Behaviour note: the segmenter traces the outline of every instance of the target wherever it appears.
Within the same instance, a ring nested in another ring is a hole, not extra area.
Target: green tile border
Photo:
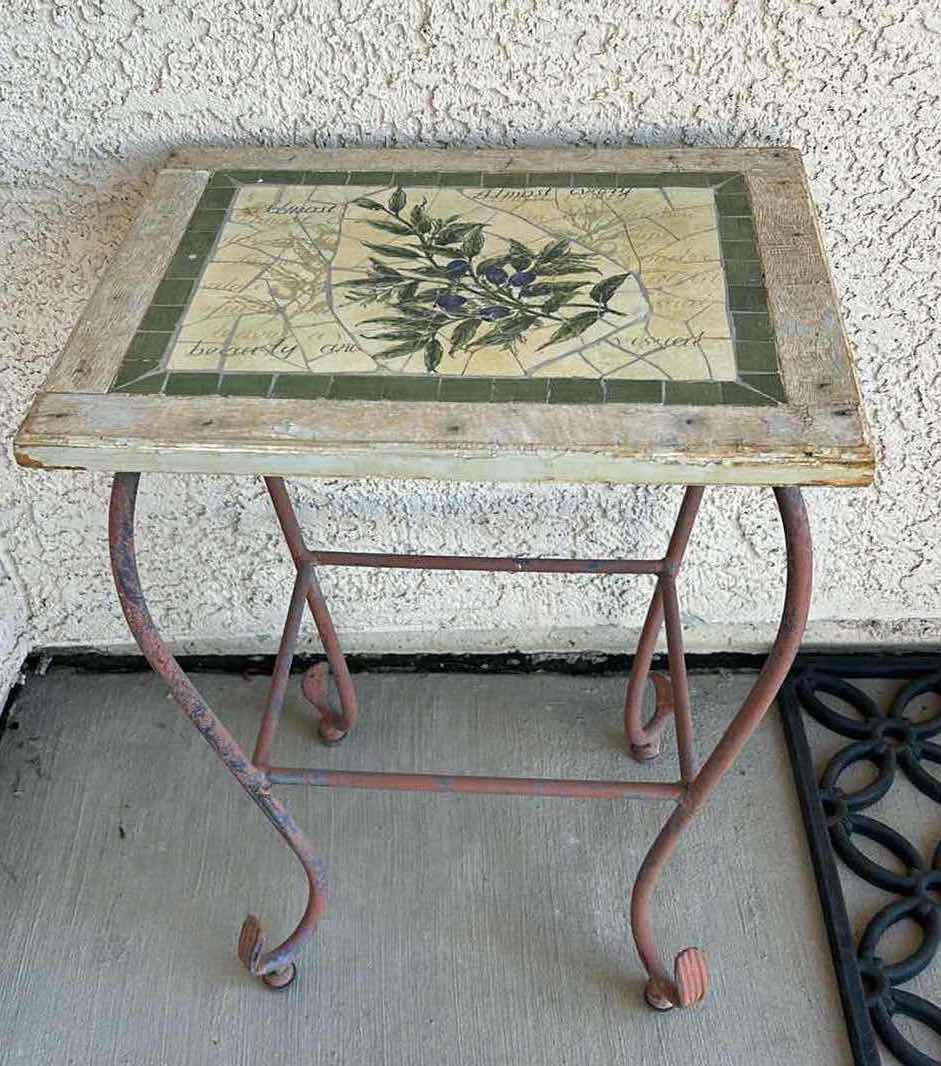
[[[152,368],[136,369],[114,390],[124,393],[288,399],[377,400],[406,402],[527,403],[558,405],[636,404],[709,406],[723,404],[769,405],[784,400],[779,380],[775,373],[755,373],[743,375],[743,382],[618,379],[532,378],[365,374],[244,373],[221,375],[216,371],[153,372]]]
[[[664,383],[664,403],[698,406],[709,406],[723,403],[721,387],[723,383],[714,381],[685,381],[669,380]]]
[[[132,381],[117,391],[133,394],[142,394],[151,395],[158,394],[162,392],[166,377],[166,373],[160,373],[158,374],[152,374]]]
[[[603,379],[605,391],[605,399],[607,403],[660,404],[664,403],[664,386],[666,382],[654,379]]]
[[[167,373],[163,391],[165,395],[206,396],[219,394],[219,383],[220,375],[218,371],[211,372],[203,371],[172,371]]]
[[[510,174],[458,171],[325,171],[268,169],[213,171],[179,244],[130,343],[110,390],[124,393],[207,396],[452,402],[513,402],[547,404],[635,403],[712,405],[719,404],[771,405],[787,402],[780,377],[761,259],[758,251],[748,188],[743,175],[732,172],[515,172]],[[481,378],[421,375],[230,373],[211,371],[166,371],[161,365],[240,187],[269,183],[305,185],[464,187],[525,189],[585,187],[600,188],[715,187],[715,204],[739,380],[730,382],[565,378]]]
[[[265,397],[269,395],[274,377],[273,373],[247,373],[222,374],[219,383],[219,396]]]

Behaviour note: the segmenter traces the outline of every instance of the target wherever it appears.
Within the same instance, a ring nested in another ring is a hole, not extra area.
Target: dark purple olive
[[[466,298],[453,293],[445,293],[438,296],[435,302],[438,307],[448,312],[456,312],[467,302]]]
[[[469,263],[463,259],[456,259],[448,262],[445,268],[448,273],[454,276],[459,276],[465,273],[469,270]]]
[[[505,270],[497,266],[490,266],[483,271],[483,275],[490,283],[497,285],[501,285],[507,283],[508,276]]]
[[[512,311],[508,308],[503,306],[495,305],[484,308],[478,312],[479,317],[485,320],[496,320],[508,316]]]
[[[536,279],[536,273],[532,271],[519,271],[510,278],[510,284],[515,287],[521,287],[527,285]]]

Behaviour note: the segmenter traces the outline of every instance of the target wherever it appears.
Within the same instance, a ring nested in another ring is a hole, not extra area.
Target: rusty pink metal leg
[[[196,690],[162,640],[148,609],[140,583],[135,551],[134,520],[139,473],[120,473],[114,476],[109,516],[109,537],[113,574],[122,609],[131,632],[150,665],[167,683],[174,698],[210,746],[286,842],[301,863],[308,882],[308,902],[301,919],[292,933],[279,945],[266,951],[259,920],[250,914],[243,924],[239,942],[239,957],[247,968],[272,988],[284,988],[292,982],[296,972],[294,960],[315,929],[325,907],[325,884],[319,863],[309,843],[279,800],[272,795],[268,776],[250,761],[232,736]]]
[[[266,952],[258,918],[249,915],[242,928],[238,953],[245,966],[272,988],[286,987],[294,978],[296,956],[311,935],[324,908],[324,882],[310,845],[271,791],[272,784],[484,794],[529,795],[601,799],[641,798],[671,802],[677,807],[641,866],[631,902],[632,927],[640,956],[648,972],[647,1001],[656,1007],[686,1006],[705,997],[707,980],[705,958],[698,949],[686,949],[677,957],[672,977],[661,963],[653,944],[649,912],[654,885],[685,829],[729,767],[768,708],[796,653],[808,611],[811,574],[810,536],[799,490],[775,489],[787,541],[788,579],[783,620],[770,655],[753,689],[715,750],[697,771],[676,581],[703,489],[688,488],[664,559],[525,559],[310,551],[306,547],[282,479],[265,479],[296,568],[296,576],[265,709],[251,762],[207,705],[163,643],[146,606],[136,565],[133,525],[139,474],[125,473],[114,476],[109,523],[112,563],[117,591],[130,629],[151,666],[166,680],[176,701],[295,853],[309,881],[308,905],[294,932],[279,946]],[[271,766],[271,748],[281,713],[305,606],[309,605],[337,683],[342,709],[334,712],[327,699],[327,666],[322,664],[305,674],[301,688],[320,714],[321,734],[328,743],[343,738],[356,720],[355,692],[315,573],[317,564],[325,565],[545,573],[648,574],[657,576],[657,585],[644,627],[626,698],[625,723],[635,757],[649,757],[659,749],[659,735],[669,717],[675,717],[681,779],[675,782],[597,781],[445,774],[418,774]],[[654,674],[658,708],[651,723],[641,720],[641,697],[661,624],[666,626],[669,676]]]
[[[658,580],[643,624],[626,691],[624,717],[625,731],[630,752],[637,761],[648,761],[660,754],[662,734],[673,714],[674,698],[672,679],[658,673],[652,675],[656,695],[655,712],[646,725],[642,718],[643,695],[664,614],[661,584]],[[682,562],[704,491],[703,486],[691,486],[686,489],[665,557],[673,576],[677,574]]]
[[[257,738],[252,760],[256,766],[265,771],[269,768],[271,747],[280,719],[303,614],[313,575],[313,566],[308,563],[303,563],[298,567],[288,613],[276,659],[266,706]]]
[[[302,689],[320,715],[320,736],[326,744],[338,744],[354,726],[357,714],[356,692],[314,568],[315,560],[306,548],[289,494],[282,478],[266,477],[264,481],[273,504],[285,539],[296,567],[309,566],[306,597],[336,683],[341,705],[339,713],[330,706],[327,695],[327,671],[320,663],[309,671]]]
[[[795,488],[776,488],[775,493],[782,520],[787,550],[787,582],[783,613],[777,636],[757,681],[715,749],[689,783],[686,793],[645,857],[634,886],[631,903],[632,930],[639,954],[649,976],[645,994],[649,1004],[659,1010],[691,1005],[705,997],[708,979],[704,954],[697,948],[688,948],[677,955],[672,976],[657,954],[650,922],[650,904],[655,885],[688,825],[703,807],[715,786],[729,769],[770,706],[796,656],[807,619],[812,583],[812,552],[809,525],[800,491]],[[671,623],[678,627],[678,617]]]

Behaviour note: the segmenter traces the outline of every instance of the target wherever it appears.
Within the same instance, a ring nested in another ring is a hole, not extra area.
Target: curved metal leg
[[[283,988],[292,982],[296,971],[294,960],[313,932],[325,908],[325,884],[321,868],[311,846],[278,799],[272,795],[267,775],[252,763],[203,699],[164,644],[149,612],[140,583],[134,541],[134,520],[139,473],[119,473],[114,476],[109,513],[109,539],[114,580],[126,621],[140,649],[152,667],[167,683],[173,697],[204,738],[286,842],[301,863],[309,884],[308,902],[302,918],[292,933],[279,945],[266,951],[259,920],[250,914],[243,924],[239,942],[239,957],[245,966],[271,988]]]
[[[637,646],[626,692],[624,716],[625,731],[630,752],[636,761],[648,761],[659,756],[662,734],[673,712],[672,686],[667,676],[657,673],[652,676],[656,697],[655,713],[645,725],[642,718],[643,694],[664,616],[662,593],[659,581],[650,603]],[[685,492],[665,557],[674,567],[674,575],[682,562],[704,491],[703,486],[688,486]]]
[[[317,711],[320,717],[319,732],[324,743],[333,745],[340,742],[354,726],[357,715],[357,703],[355,689],[328,609],[313,566],[313,556],[305,546],[297,518],[283,479],[279,477],[265,477],[264,481],[275,510],[287,545],[297,568],[308,565],[309,573],[306,595],[309,606],[337,686],[341,707],[338,712],[329,705],[327,689],[328,673],[323,664],[318,664],[306,672],[302,685],[304,695]]]
[[[775,495],[782,519],[787,551],[787,582],[783,614],[774,643],[758,679],[727,730],[695,778],[644,859],[633,889],[631,904],[631,924],[636,947],[649,976],[645,994],[649,1004],[658,1009],[689,1005],[705,997],[708,977],[703,953],[695,948],[687,948],[677,956],[672,976],[662,963],[655,946],[650,919],[651,898],[658,879],[685,831],[747,742],[774,699],[798,651],[808,614],[812,579],[812,553],[810,532],[801,492],[796,488],[775,488]]]

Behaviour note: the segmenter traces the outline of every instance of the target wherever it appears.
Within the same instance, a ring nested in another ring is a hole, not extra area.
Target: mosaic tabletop
[[[217,171],[212,176],[110,388],[135,393],[542,403],[611,402],[773,404],[784,399],[745,179],[739,174],[524,174]]]
[[[859,411],[859,397],[799,158],[790,151],[665,149],[607,151],[441,152],[205,149],[185,152],[160,176],[131,236],[112,262],[17,439],[17,458],[28,464],[113,468],[132,455],[142,469],[224,469],[271,470],[274,455],[305,473],[597,480],[737,480],[860,483],[871,479],[872,458]]]

